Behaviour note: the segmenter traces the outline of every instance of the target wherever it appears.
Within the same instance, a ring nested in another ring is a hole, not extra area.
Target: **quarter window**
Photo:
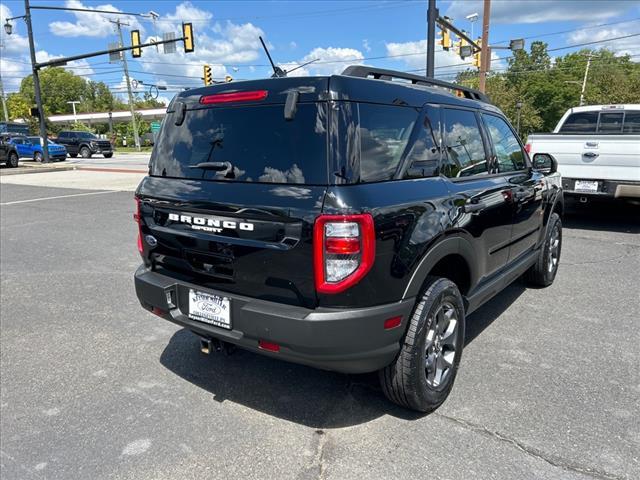
[[[406,147],[418,117],[418,113],[415,108],[385,105],[359,104],[361,153],[360,166],[360,182],[367,182],[382,181],[392,179],[396,171],[403,153]]]
[[[482,137],[476,117],[474,112],[465,110],[451,109],[445,109],[444,134],[444,139],[446,147],[446,154],[443,162],[442,173],[450,178],[463,177],[480,174],[487,174],[486,156]]]
[[[482,115],[493,145],[498,164],[498,170],[501,172],[508,172],[522,170],[526,167],[523,151],[518,140],[509,126],[503,119],[492,115]]]
[[[429,109],[422,120],[422,127],[417,128],[415,138],[408,151],[405,163],[407,170],[403,178],[414,178],[429,177],[437,175],[440,159],[440,129],[439,112],[434,112]]]

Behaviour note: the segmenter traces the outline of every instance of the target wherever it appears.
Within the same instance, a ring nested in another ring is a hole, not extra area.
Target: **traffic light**
[[[228,83],[232,82],[233,80],[232,76],[228,75],[226,75],[225,78],[225,82]]]
[[[140,44],[140,31],[138,30],[132,30],[131,33],[131,43],[132,47],[137,47],[139,48],[134,48],[131,52],[132,57],[136,58],[141,57],[142,50],[138,47]]]
[[[443,49],[448,51],[450,49],[452,45],[452,41],[450,33],[448,29],[444,28],[441,27],[441,37],[438,37],[439,42]]]
[[[214,84],[213,80],[211,67],[208,65],[204,65],[203,70],[204,75],[203,77],[204,81],[204,85],[207,86]]]
[[[481,50],[480,50],[473,54],[473,60],[472,62],[473,66],[478,67],[476,68],[481,68]],[[478,38],[476,42],[477,46],[481,48],[482,46],[482,42],[481,38]]]
[[[194,51],[194,45],[193,28],[191,23],[182,23],[184,49],[185,53],[189,53]]]

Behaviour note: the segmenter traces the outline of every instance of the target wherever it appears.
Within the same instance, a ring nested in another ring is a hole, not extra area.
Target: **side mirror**
[[[558,168],[558,164],[556,159],[550,154],[544,153],[536,153],[533,157],[533,168],[547,175],[557,172]]]

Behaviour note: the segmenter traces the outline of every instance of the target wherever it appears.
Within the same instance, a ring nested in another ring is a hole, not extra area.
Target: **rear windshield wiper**
[[[219,171],[231,170],[232,166],[230,162],[201,162],[194,165],[189,166],[189,168],[194,169],[198,168],[199,169]]]

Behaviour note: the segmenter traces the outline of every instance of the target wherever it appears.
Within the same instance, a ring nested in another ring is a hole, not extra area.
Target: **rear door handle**
[[[478,212],[486,208],[485,204],[481,202],[475,202],[471,203],[467,203],[464,205],[464,209],[465,213],[469,213]]]
[[[600,155],[599,154],[594,152],[586,152],[582,155],[588,158],[595,158]]]

